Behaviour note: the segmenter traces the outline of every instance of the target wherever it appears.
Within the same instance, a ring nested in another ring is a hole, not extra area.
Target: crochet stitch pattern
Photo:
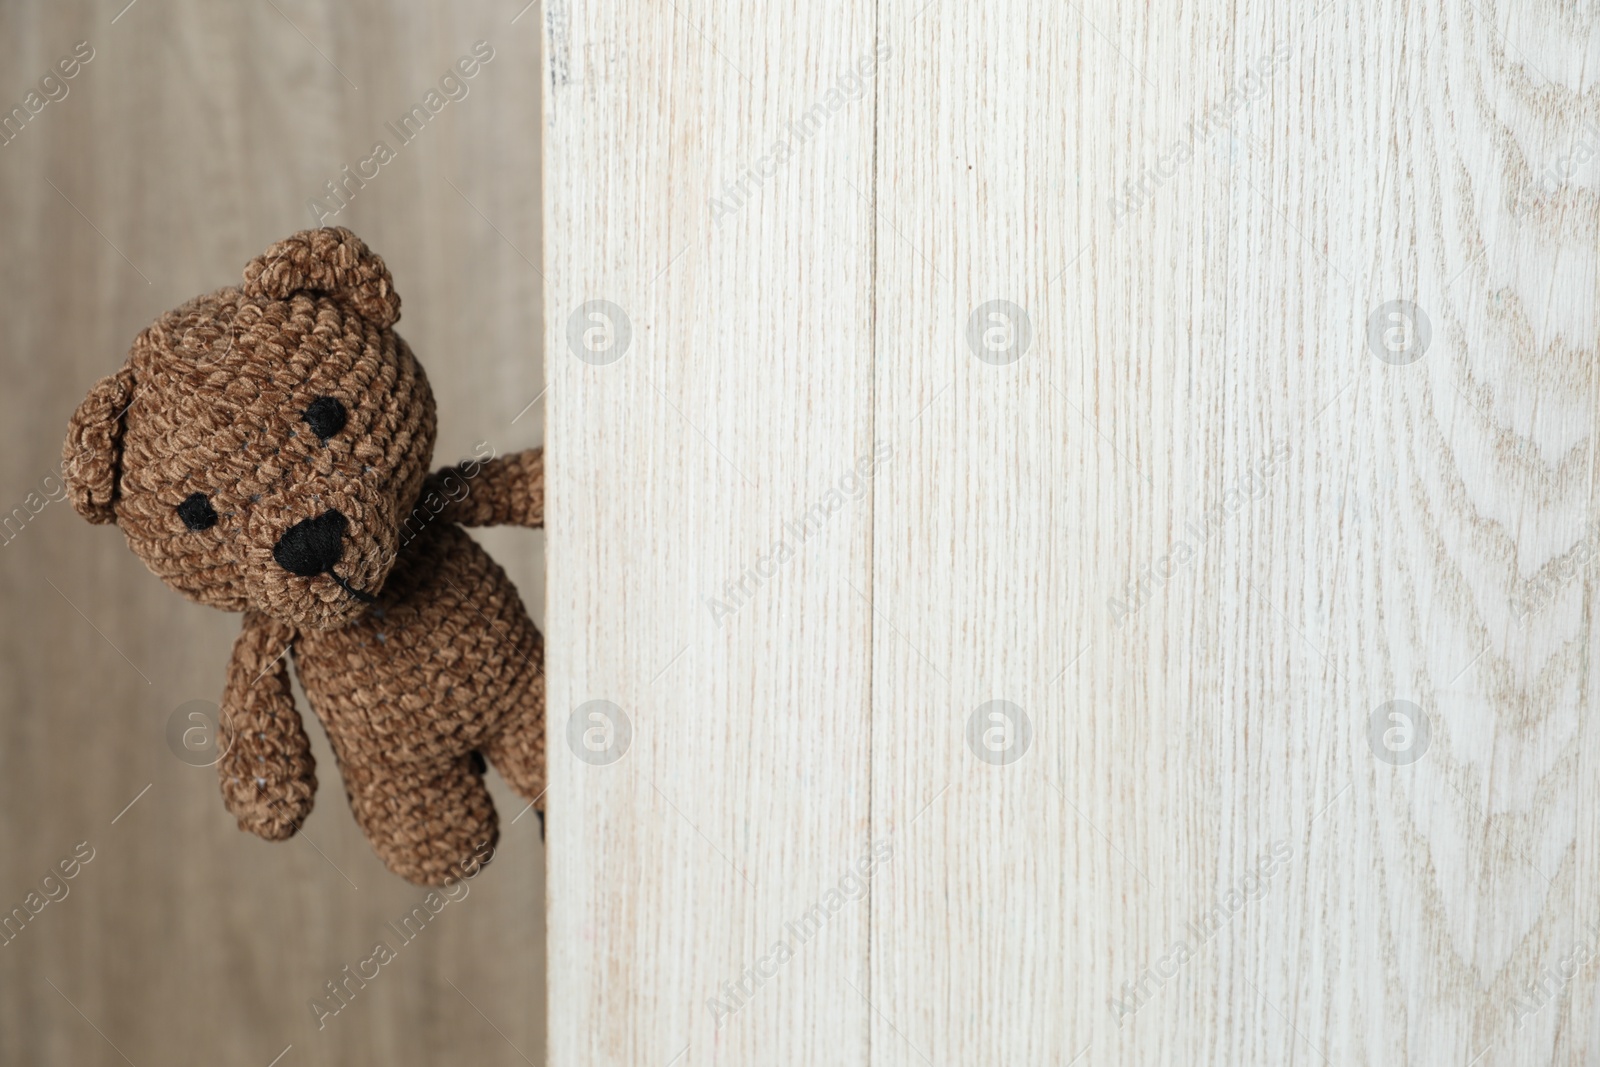
[[[479,458],[429,474],[436,433],[434,399],[421,365],[394,329],[401,303],[383,260],[346,228],[301,231],[273,245],[245,267],[243,284],[201,296],[160,317],[136,338],[124,367],[96,384],[71,418],[63,455],[68,492],[76,510],[92,523],[117,523],[134,553],[162,580],[194,601],[244,615],[223,691],[219,728],[221,795],[240,827],[271,841],[290,838],[311,812],[317,783],[309,741],[290,688],[288,654],[334,751],[353,814],[388,869],[417,884],[442,885],[473,869],[475,852],[498,841],[497,816],[482,776],[490,763],[519,795],[537,807],[544,791],[543,642],[508,577],[461,526],[543,525],[543,451]]]

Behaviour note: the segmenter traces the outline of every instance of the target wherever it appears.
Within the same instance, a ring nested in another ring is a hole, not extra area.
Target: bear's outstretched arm
[[[466,526],[514,525],[528,527],[542,527],[544,523],[544,484],[543,449],[537,448],[512,453],[485,461],[471,461],[437,471],[429,480],[428,490],[438,492],[447,500],[438,518]]]
[[[272,841],[292,837],[311,810],[317,783],[309,741],[290,688],[287,659],[295,634],[292,626],[251,609],[245,612],[243,626],[232,653],[219,718],[219,745],[224,753],[217,763],[225,805],[238,820],[239,827]]]

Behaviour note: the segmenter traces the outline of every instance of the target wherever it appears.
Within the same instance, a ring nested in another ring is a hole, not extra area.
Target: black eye
[[[205,494],[199,492],[192,494],[176,507],[177,512],[187,528],[193,531],[203,531],[215,525],[218,520],[218,516]]]
[[[347,415],[346,410],[340,401],[334,398],[324,396],[314,400],[303,413],[304,418],[318,438],[324,441],[339,432],[345,426]]]

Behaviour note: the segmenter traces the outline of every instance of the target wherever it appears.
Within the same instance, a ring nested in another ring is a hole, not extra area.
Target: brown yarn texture
[[[525,799],[538,806],[544,790],[543,642],[506,574],[460,527],[543,524],[543,466],[541,450],[473,460],[430,474],[436,411],[424,370],[394,329],[401,305],[384,262],[344,227],[301,232],[274,245],[244,268],[244,285],[221,289],[170,311],[137,336],[124,368],[97,383],[71,419],[63,452],[73,507],[90,522],[117,522],[134,553],[160,578],[195,601],[244,614],[222,698],[219,772],[224,803],[242,828],[271,841],[293,836],[312,809],[317,780],[308,738],[289,686],[289,659],[333,747],[353,814],[388,869],[414,882],[438,885],[474,872],[498,837],[497,816],[483,779],[486,761]],[[342,516],[324,571],[307,577],[279,561],[297,525]],[[343,410],[343,426],[324,438],[305,413],[330,398]],[[198,494],[210,508],[209,520],[190,526],[177,509]]]

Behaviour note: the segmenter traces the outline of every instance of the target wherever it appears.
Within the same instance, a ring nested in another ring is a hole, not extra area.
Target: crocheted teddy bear
[[[430,475],[436,408],[423,368],[394,329],[401,305],[384,262],[347,229],[323,227],[282,240],[245,266],[243,286],[220,289],[165,314],[136,338],[124,368],[97,383],[72,417],[63,455],[73,507],[92,523],[118,523],[134,553],[163,581],[195,601],[245,615],[227,673],[218,729],[222,798],[241,828],[273,841],[292,837],[312,808],[316,780],[308,739],[290,689],[287,652],[332,745],[356,820],[388,868],[413,882],[438,885],[474,872],[497,839],[497,816],[482,778],[487,759],[522,797],[537,805],[544,788],[542,640],[506,575],[460,526],[543,523],[543,463],[540,449],[495,458],[485,446],[468,462]]]

